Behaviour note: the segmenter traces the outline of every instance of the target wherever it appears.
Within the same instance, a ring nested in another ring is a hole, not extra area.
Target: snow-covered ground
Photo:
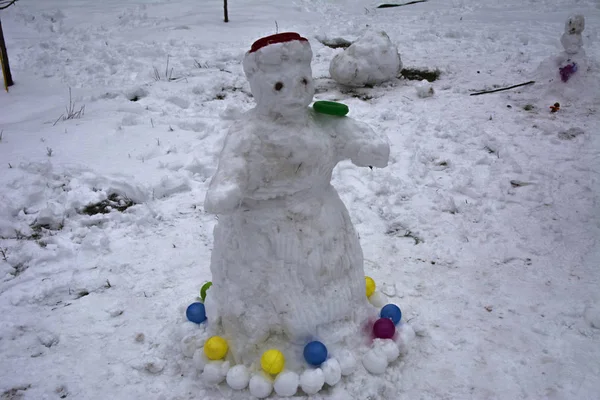
[[[202,283],[210,279],[209,262],[215,218],[203,211],[203,199],[231,118],[254,106],[240,61],[254,39],[279,31],[296,31],[311,40],[317,99],[342,101],[349,106],[351,116],[388,135],[393,146],[390,166],[372,171],[345,163],[337,167],[333,179],[362,239],[366,271],[393,300],[420,334],[407,355],[381,378],[355,376],[312,398],[335,399],[597,399],[600,388],[600,119],[599,115],[600,5],[597,0],[438,0],[396,8],[376,9],[376,1],[342,0],[252,0],[230,2],[230,24],[222,23],[221,0],[70,0],[20,1],[0,14],[16,85],[0,95],[0,353],[0,394],[3,399],[239,399],[224,389],[206,388],[180,349],[180,339],[197,327],[185,320],[185,307],[195,299]],[[443,72],[430,98],[417,96],[418,81],[399,80],[371,89],[343,89],[329,78],[329,62],[340,50],[322,46],[315,37],[357,39],[367,27],[385,31],[398,46],[405,67],[438,68]],[[562,51],[560,40],[566,18],[577,11],[585,15],[584,47],[591,65],[565,91],[544,81],[552,58]],[[473,91],[532,80],[537,83],[510,91],[469,97]],[[84,207],[110,198],[129,209],[102,214]],[[74,112],[85,107],[80,118],[63,120],[71,87]],[[559,101],[561,110],[552,114],[548,107]]]

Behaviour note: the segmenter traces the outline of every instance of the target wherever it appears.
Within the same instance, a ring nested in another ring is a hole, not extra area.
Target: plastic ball
[[[398,325],[401,319],[402,315],[400,308],[397,305],[393,304],[386,304],[382,309],[380,313],[380,317],[383,318],[387,318],[392,320],[394,324],[394,325]]]
[[[187,307],[186,312],[186,316],[189,321],[199,324],[205,321],[207,318],[204,304],[199,302],[194,302]]]
[[[207,290],[212,286],[212,282],[208,281],[210,282],[206,282],[201,288],[200,293],[200,297],[203,303],[205,301],[206,295]]]
[[[375,292],[376,286],[375,282],[371,277],[367,276],[365,276],[366,288],[366,296],[369,297]]]
[[[284,371],[278,375],[274,382],[273,386],[275,391],[279,396],[284,397],[289,397],[295,395],[298,389],[300,377],[296,372],[290,371]]]
[[[279,350],[271,349],[264,352],[261,358],[261,366],[264,371],[270,374],[275,375],[279,373],[283,370],[285,363],[285,357]]]
[[[389,339],[394,337],[395,331],[395,326],[391,319],[385,318],[379,318],[375,323],[373,327],[373,333],[376,338],[385,339]]]
[[[251,395],[260,399],[266,398],[272,393],[273,389],[273,384],[271,380],[267,377],[260,374],[256,374],[250,379],[249,384],[249,390]]]
[[[213,360],[219,360],[225,357],[228,350],[228,346],[227,342],[224,338],[217,336],[212,336],[205,342],[204,347],[204,352],[208,359]]]
[[[250,374],[248,370],[245,366],[240,364],[233,367],[227,372],[226,379],[227,384],[234,390],[241,390],[245,389],[248,385],[250,380]]]
[[[315,366],[319,366],[326,361],[328,353],[326,346],[321,342],[317,341],[313,341],[305,345],[303,355],[308,364]]]

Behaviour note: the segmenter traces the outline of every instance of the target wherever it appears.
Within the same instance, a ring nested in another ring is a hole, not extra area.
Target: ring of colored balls
[[[204,345],[204,352],[207,358],[211,360],[219,360],[225,357],[228,350],[228,346],[227,342],[224,338],[217,336],[213,336],[206,341]]]
[[[394,325],[398,325],[401,319],[402,315],[400,308],[397,305],[393,304],[387,304],[381,309],[380,316],[382,318],[386,318],[391,319],[394,324]]]
[[[189,321],[199,324],[205,321],[207,318],[204,304],[199,302],[194,302],[187,307],[186,312],[186,316]]]
[[[261,366],[264,371],[272,375],[275,375],[279,373],[283,370],[285,363],[285,357],[279,350],[271,349],[264,352],[261,358]]]
[[[328,352],[326,346],[322,342],[316,341],[312,341],[305,346],[303,353],[304,357],[308,364],[315,366],[319,366],[326,361]]]

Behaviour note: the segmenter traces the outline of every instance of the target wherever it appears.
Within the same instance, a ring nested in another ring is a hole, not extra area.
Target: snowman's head
[[[569,34],[581,34],[585,27],[585,20],[583,15],[577,14],[578,15],[573,15],[568,18],[565,24],[565,32]]]
[[[311,103],[314,95],[314,87],[311,68],[312,50],[307,40],[296,33],[282,33],[260,39],[253,44],[250,51],[246,53],[243,63],[244,71],[249,81],[253,95],[257,103],[257,109],[262,113],[288,116],[301,112]]]

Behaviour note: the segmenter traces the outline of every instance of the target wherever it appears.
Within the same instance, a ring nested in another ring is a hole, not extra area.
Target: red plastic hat
[[[308,41],[306,38],[302,37],[297,33],[293,32],[285,32],[261,38],[254,42],[251,47],[250,53],[256,52],[258,50],[271,44],[288,42],[296,40],[301,41]]]

